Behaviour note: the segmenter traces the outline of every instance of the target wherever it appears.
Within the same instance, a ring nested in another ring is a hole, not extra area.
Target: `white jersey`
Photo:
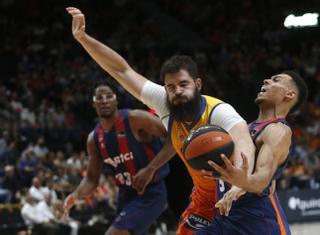
[[[145,104],[150,108],[154,109],[157,114],[161,119],[165,127],[168,129],[169,115],[170,114],[169,109],[167,105],[167,95],[164,87],[148,80],[144,85],[141,92],[140,97],[141,101]],[[238,123],[244,121],[244,120],[236,111],[232,106],[226,103],[222,103],[215,108],[212,115],[210,121],[209,119],[209,124],[216,125],[228,131],[234,126]]]

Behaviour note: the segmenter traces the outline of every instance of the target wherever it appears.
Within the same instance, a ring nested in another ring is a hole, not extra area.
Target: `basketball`
[[[225,164],[220,156],[223,152],[229,159],[233,155],[234,149],[234,144],[229,134],[223,128],[213,125],[207,125],[199,128],[190,133],[188,137],[184,142],[182,152],[184,156],[189,165],[193,168],[199,170],[203,169],[212,171],[213,169],[208,163],[209,160],[211,160],[221,167]]]

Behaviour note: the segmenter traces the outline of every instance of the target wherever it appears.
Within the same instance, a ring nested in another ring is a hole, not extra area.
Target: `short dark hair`
[[[294,106],[291,108],[290,113],[293,113],[300,109],[303,104],[304,104],[308,97],[308,88],[305,81],[304,80],[299,74],[294,71],[290,70],[286,71],[284,71],[281,73],[289,75],[293,80],[294,83],[298,89],[298,98]]]
[[[160,78],[164,83],[164,78],[166,74],[175,73],[179,72],[182,69],[186,70],[194,80],[198,77],[198,69],[197,65],[191,57],[183,55],[174,55],[163,63],[160,73]]]
[[[92,93],[93,97],[96,93],[97,88],[99,87],[106,86],[104,87],[109,87],[113,93],[117,94],[118,89],[117,88],[113,83],[109,82],[104,79],[105,80],[98,80],[94,83],[92,91]]]

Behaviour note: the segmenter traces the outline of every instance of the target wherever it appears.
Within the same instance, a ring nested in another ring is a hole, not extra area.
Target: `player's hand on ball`
[[[246,193],[246,191],[240,188],[233,186],[230,190],[225,193],[222,199],[218,201],[215,205],[216,208],[219,208],[220,214],[228,216],[231,208],[232,206],[232,202],[238,199],[238,198]]]
[[[67,7],[66,9],[69,14],[73,17],[72,24],[72,33],[76,40],[81,40],[85,34],[85,17],[83,13],[78,9],[73,7]]]
[[[202,170],[202,174],[203,173],[205,177],[211,177],[218,178],[233,185],[243,188],[246,184],[248,179],[248,162],[247,157],[242,152],[241,154],[243,162],[240,168],[233,165],[231,161],[223,154],[221,154],[221,157],[224,162],[225,166],[226,167],[223,167],[219,166],[212,161],[208,161],[208,164],[212,167],[214,171],[210,171]]]

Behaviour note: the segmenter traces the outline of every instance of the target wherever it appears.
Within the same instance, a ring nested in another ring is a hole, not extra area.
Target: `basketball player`
[[[279,178],[288,161],[288,155],[291,142],[292,132],[285,119],[289,112],[297,110],[304,103],[307,98],[308,90],[304,80],[296,73],[292,71],[285,71],[280,74],[274,75],[269,79],[265,79],[260,91],[255,99],[255,103],[259,105],[259,115],[256,121],[252,122],[249,126],[249,130],[257,149],[255,168],[253,174],[247,174],[248,165],[246,156],[243,153],[243,165],[240,167],[233,166],[231,162],[224,156],[223,157],[226,166],[225,170],[212,162],[209,163],[221,175],[220,179],[242,188],[244,190],[234,188],[227,192],[224,196],[217,204],[220,209],[221,214],[229,216],[223,216],[217,215],[210,226],[197,233],[200,234],[251,234],[268,235],[266,234],[279,235],[290,234],[289,227],[276,194],[273,193],[275,180]],[[204,172],[207,176],[211,172]],[[230,209],[233,200],[234,201],[231,210]]]
[[[65,201],[65,212],[67,216],[69,210],[74,204],[76,200],[84,198],[93,193],[98,184],[103,162],[107,163],[114,174],[115,180],[119,188],[117,204],[117,217],[106,233],[108,235],[145,234],[156,219],[165,209],[167,202],[166,188],[163,178],[170,172],[167,164],[163,165],[159,170],[155,171],[151,168],[147,168],[155,176],[142,195],[138,195],[136,190],[132,186],[132,179],[138,170],[144,168],[153,159],[159,158],[164,159],[172,157],[175,153],[169,140],[161,150],[161,143],[159,137],[168,135],[160,120],[155,116],[148,112],[140,110],[130,110],[126,109],[118,110],[117,105],[117,99],[115,94],[109,86],[101,85],[94,90],[93,103],[100,120],[93,131],[89,134],[87,142],[87,150],[90,158],[87,169],[87,175],[73,193],[69,195]]]
[[[192,130],[197,128],[202,125],[211,124],[217,125],[225,129],[231,136],[235,144],[235,164],[240,166],[242,162],[240,152],[244,152],[248,157],[249,165],[249,169],[253,170],[254,158],[254,146],[249,134],[247,124],[235,110],[229,105],[216,98],[201,95],[200,91],[202,86],[202,81],[197,76],[197,66],[192,59],[186,56],[174,56],[164,63],[162,67],[160,76],[165,85],[161,86],[150,81],[132,69],[124,59],[117,53],[110,48],[88,35],[85,31],[85,20],[84,16],[80,10],[72,7],[66,9],[73,16],[72,27],[72,31],[75,38],[99,65],[121,84],[125,89],[137,98],[155,110],[168,130],[173,146],[178,154],[184,162],[193,180],[194,189],[191,195],[191,200],[189,205],[182,215],[178,227],[177,234],[194,234],[198,229],[208,225],[216,212],[215,204],[219,193],[225,190],[224,183],[203,178],[201,171],[193,170],[187,163],[183,157],[181,150],[184,141]]]

